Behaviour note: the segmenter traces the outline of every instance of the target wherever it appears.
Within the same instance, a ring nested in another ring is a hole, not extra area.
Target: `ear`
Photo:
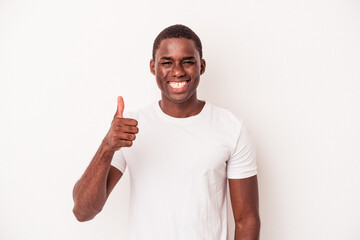
[[[200,71],[200,75],[201,75],[205,72],[206,66],[206,61],[203,59],[201,59],[201,66],[199,67],[201,67]]]
[[[150,70],[153,75],[155,75],[155,62],[152,58],[150,61]]]

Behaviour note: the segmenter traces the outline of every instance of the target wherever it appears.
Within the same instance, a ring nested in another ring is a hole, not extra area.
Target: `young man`
[[[128,114],[128,118],[123,117],[124,103],[122,98],[118,97],[118,107],[109,131],[87,169],[74,188],[74,214],[79,221],[86,221],[95,217],[102,209],[110,193],[127,167],[130,174],[131,187],[130,200],[130,240],[169,240],[173,239],[188,240],[227,240],[227,210],[226,193],[228,180],[234,216],[236,224],[235,239],[248,240],[259,239],[260,221],[258,211],[258,195],[256,171],[255,153],[247,134],[244,124],[228,111],[198,99],[196,90],[200,79],[200,75],[204,73],[206,64],[202,56],[202,47],[199,37],[190,29],[182,25],[174,25],[163,30],[154,41],[153,58],[150,63],[150,70],[155,75],[157,84],[161,92],[161,100],[143,109]]]

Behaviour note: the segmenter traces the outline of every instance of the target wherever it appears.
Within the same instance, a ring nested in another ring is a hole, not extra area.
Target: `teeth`
[[[172,88],[182,88],[184,85],[185,87],[186,81],[182,81],[184,82],[171,82],[169,83]]]

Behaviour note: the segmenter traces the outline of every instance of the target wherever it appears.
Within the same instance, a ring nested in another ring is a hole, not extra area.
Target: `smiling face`
[[[155,75],[158,87],[159,87],[162,93],[162,101],[169,101],[173,103],[184,103],[193,100],[197,100],[196,95],[196,90],[198,86],[201,74],[203,74],[205,70],[205,61],[201,59],[198,50],[197,50],[193,41],[185,38],[169,38],[161,41],[160,45],[155,55],[155,59],[151,60],[150,67],[151,72]]]

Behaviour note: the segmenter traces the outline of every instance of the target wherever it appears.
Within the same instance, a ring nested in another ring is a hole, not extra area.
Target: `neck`
[[[193,116],[199,114],[205,104],[205,102],[197,99],[196,94],[194,94],[191,98],[186,101],[181,103],[177,103],[169,101],[164,95],[162,95],[162,99],[159,103],[161,108],[164,113],[170,116],[178,118],[184,118]]]

